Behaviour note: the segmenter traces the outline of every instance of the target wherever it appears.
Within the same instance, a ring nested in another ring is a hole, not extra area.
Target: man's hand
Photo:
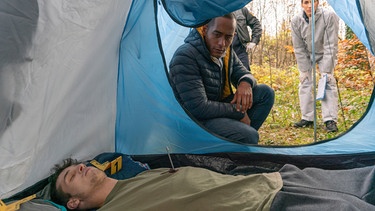
[[[246,47],[246,51],[249,52],[253,50],[256,45],[256,44],[252,42],[248,42],[250,43],[247,43]]]
[[[237,90],[232,101],[229,103],[234,104],[236,104],[236,107],[237,111],[241,111],[242,113],[246,113],[247,110],[251,108],[253,101],[253,95],[251,86],[248,82],[242,81],[237,88]]]
[[[332,75],[334,74],[326,73],[321,73],[321,78],[326,77],[327,77],[327,82],[330,82],[331,80],[335,80],[334,76]]]
[[[244,117],[239,121],[245,124],[250,125],[251,121],[246,111],[244,114]]]

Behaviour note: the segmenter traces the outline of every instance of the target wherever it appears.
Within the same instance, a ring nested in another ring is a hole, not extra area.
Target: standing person
[[[236,18],[237,22],[236,34],[233,41],[233,48],[236,53],[238,57],[246,68],[250,71],[250,67],[249,54],[255,47],[260,41],[262,34],[262,28],[259,20],[252,14],[249,11],[246,7],[245,7],[233,12]],[[251,31],[251,38],[249,32],[248,27],[250,27]]]
[[[249,144],[257,144],[259,139],[259,135],[257,131],[261,126],[267,117],[274,103],[274,92],[269,86],[262,84],[257,84],[256,80],[250,72],[245,68],[231,48],[231,44],[235,33],[236,21],[235,16],[231,13],[220,17],[214,18],[207,24],[199,28],[192,30],[185,40],[185,43],[177,49],[170,63],[170,82],[178,101],[185,108],[210,131],[214,133],[234,141]],[[231,86],[236,87],[235,94]]]
[[[338,38],[339,20],[336,14],[319,6],[319,0],[314,0],[315,16],[315,41],[314,39],[315,52],[312,52],[311,20],[312,10],[312,4],[311,0],[301,0],[302,12],[292,19],[292,40],[295,54],[300,75],[299,93],[300,107],[302,114],[302,119],[298,122],[294,123],[294,127],[307,127],[313,125],[314,115],[314,101],[312,93],[313,82],[312,73],[312,53],[315,53],[316,63],[318,64],[321,77],[327,77],[327,82],[325,88],[325,95],[321,102],[323,120],[328,132],[337,132],[338,100],[338,93],[335,79],[333,74],[336,63],[338,47]]]

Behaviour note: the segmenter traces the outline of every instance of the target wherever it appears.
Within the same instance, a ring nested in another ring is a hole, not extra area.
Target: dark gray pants
[[[249,56],[247,52],[246,53],[246,48],[240,41],[237,35],[235,35],[232,43],[233,49],[238,57],[245,67],[246,69],[250,71],[250,65]]]
[[[345,170],[325,170],[313,168],[308,168],[301,170],[294,166],[290,165],[285,165],[280,171],[283,181],[283,189],[276,195],[271,207],[271,210],[279,211],[283,210],[308,211],[313,211],[338,210],[342,211],[346,210],[351,211],[357,210],[364,211],[375,210],[375,170],[374,166],[368,167]]]
[[[202,123],[208,130],[213,132],[219,135],[230,139],[239,142],[246,144],[257,144],[259,139],[259,135],[257,131],[261,126],[266,119],[269,113],[273,106],[274,102],[274,91],[268,86],[264,84],[259,84],[253,87],[253,106],[247,112],[248,115],[251,121],[250,125],[244,124],[238,120],[227,118],[216,118],[205,121],[202,121]],[[234,95],[230,95],[224,102],[230,102],[233,98]]]

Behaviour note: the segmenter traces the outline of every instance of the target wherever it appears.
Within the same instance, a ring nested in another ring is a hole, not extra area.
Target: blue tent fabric
[[[198,154],[224,152],[240,152],[263,153],[294,155],[328,155],[375,152],[375,134],[367,125],[374,125],[375,120],[372,116],[374,111],[372,98],[365,117],[345,134],[337,138],[305,146],[285,147],[261,146],[252,146],[235,143],[222,137],[218,137],[201,127],[177,102],[168,81],[168,63],[174,51],[183,41],[189,30],[188,26],[194,26],[204,23],[205,19],[228,12],[229,8],[234,10],[243,6],[244,2],[220,1],[220,6],[213,1],[205,1],[204,5],[209,5],[202,14],[200,1],[191,4],[186,1],[172,1],[165,0],[163,4],[159,1],[134,1],[130,13],[121,42],[118,86],[116,132],[116,151],[123,153],[135,155],[150,154],[165,154],[167,146],[172,153],[193,153]],[[368,47],[370,43],[366,35],[364,25],[358,10],[345,11],[344,8],[352,8],[353,1],[330,1],[333,7],[344,20],[352,20],[348,24],[354,26],[353,30]],[[133,39],[142,35],[148,35],[143,39]],[[220,7],[227,4],[230,5],[227,10]]]
[[[213,147],[218,144],[222,147],[231,150],[234,144],[227,142],[223,142],[218,138],[213,136],[198,125],[192,120],[188,116],[178,103],[169,84],[166,69],[167,64],[164,63],[159,43],[154,16],[155,6],[160,7],[163,5],[148,1],[134,1],[132,7],[120,45],[120,55],[117,102],[116,139],[116,151],[128,154],[161,154],[166,153],[167,146],[174,152],[204,153],[206,148]],[[147,39],[138,40],[133,38],[138,37],[147,33]],[[189,140],[189,148],[186,148],[184,141]],[[139,15],[131,15],[132,11]]]
[[[99,163],[99,164],[103,164],[107,162],[111,163],[109,162],[117,161],[118,158],[120,162],[121,160],[121,164],[115,164],[115,168],[113,170],[111,165],[108,169],[104,169],[105,174],[110,177],[116,179],[126,179],[134,177],[138,174],[142,172],[150,169],[150,168],[147,163],[143,163],[136,161],[133,160],[130,156],[120,153],[108,152],[104,152],[94,157],[93,159],[87,160],[87,166],[96,166],[91,163],[93,160]]]
[[[179,24],[183,26],[190,27],[198,26],[203,24],[213,17],[223,15],[235,10],[239,9],[245,6],[249,1],[241,1],[243,2],[235,1],[208,1],[192,0],[188,1],[180,0],[164,0],[163,2],[166,10],[173,20]],[[201,8],[205,8],[203,13]]]
[[[364,21],[364,17],[370,17],[369,15],[365,15],[361,12],[368,12],[360,5],[365,5],[366,1],[364,0],[347,0],[343,1],[337,0],[328,0],[328,2],[333,8],[337,14],[352,30],[366,47],[374,54],[374,48],[375,42],[370,43],[369,36],[367,29],[368,27],[372,27],[371,22],[365,23]],[[373,12],[374,6],[374,0],[371,5],[371,3],[367,1],[368,8],[370,12]]]

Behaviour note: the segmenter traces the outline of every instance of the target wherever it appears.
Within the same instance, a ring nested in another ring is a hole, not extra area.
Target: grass
[[[366,110],[369,102],[374,85],[372,77],[369,71],[347,70],[334,73],[338,82],[339,98],[339,102],[338,125],[339,131],[334,133],[327,133],[324,129],[324,125],[322,121],[321,114],[320,101],[317,101],[316,108],[317,119],[316,126],[316,133],[314,133],[314,128],[295,128],[291,125],[302,118],[299,109],[298,86],[298,71],[295,66],[284,70],[266,67],[261,67],[252,65],[252,72],[260,83],[269,84],[275,91],[275,104],[270,114],[259,131],[260,137],[259,145],[280,145],[287,146],[308,144],[336,137],[345,132],[356,122],[362,117]]]

